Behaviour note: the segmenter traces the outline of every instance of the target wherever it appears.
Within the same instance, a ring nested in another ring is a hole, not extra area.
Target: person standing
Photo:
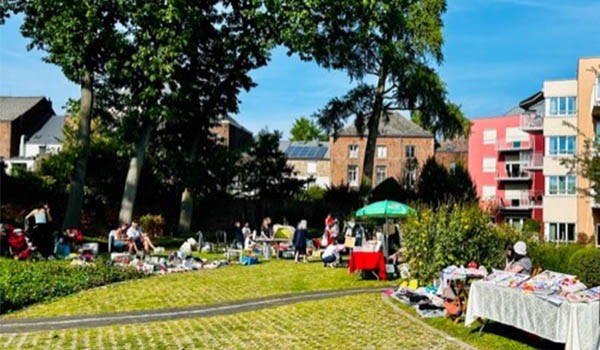
[[[48,258],[52,255],[53,247],[53,239],[50,228],[50,224],[52,220],[52,217],[50,213],[50,209],[48,203],[40,202],[38,206],[34,209],[25,217],[25,221],[33,220],[33,225],[29,233],[29,237],[33,244],[44,258]]]
[[[243,249],[244,243],[244,236],[242,230],[241,223],[237,220],[234,224],[234,237],[233,246],[237,249]]]
[[[307,220],[301,220],[297,227],[297,228],[294,234],[294,238],[293,242],[295,250],[295,262],[297,263],[301,254],[303,258],[303,262],[307,262],[306,259],[306,251],[307,229]]]

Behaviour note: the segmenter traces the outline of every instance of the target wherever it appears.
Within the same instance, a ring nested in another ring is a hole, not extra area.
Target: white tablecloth
[[[521,329],[557,343],[566,343],[566,350],[587,349],[600,349],[600,303],[570,303],[566,302],[558,306],[537,297],[531,293],[527,293],[514,289],[478,281],[471,284],[465,323],[468,327],[478,318],[495,321]]]

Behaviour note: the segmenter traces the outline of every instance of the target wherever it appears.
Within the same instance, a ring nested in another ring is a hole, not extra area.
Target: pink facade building
[[[543,162],[544,140],[542,132],[542,125],[535,125],[538,121],[533,112],[517,108],[503,116],[472,119],[472,123],[468,146],[468,169],[476,186],[481,205],[489,212],[497,223],[507,223],[517,227],[522,227],[526,219],[532,219],[543,222],[542,205],[544,190]]]

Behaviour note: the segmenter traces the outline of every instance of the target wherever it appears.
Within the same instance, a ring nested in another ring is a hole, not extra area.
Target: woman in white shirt
[[[34,222],[30,230],[28,230],[28,235],[33,244],[44,258],[46,258],[52,255],[53,247],[53,238],[51,235],[49,224],[52,220],[49,205],[45,203],[41,203],[26,216],[24,221],[28,222],[32,217]]]

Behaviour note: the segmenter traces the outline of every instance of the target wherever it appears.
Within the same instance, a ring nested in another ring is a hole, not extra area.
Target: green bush
[[[586,247],[579,250],[573,254],[569,260],[569,272],[576,275],[581,281],[589,287],[600,285],[600,250],[594,247]]]
[[[580,250],[586,247],[578,244],[569,244],[557,245],[553,243],[544,243],[528,249],[533,265],[539,264],[544,270],[547,270],[564,273],[572,273],[569,262],[572,256]]]
[[[0,314],[16,310],[31,304],[67,295],[82,290],[126,280],[140,278],[145,275],[132,268],[125,269],[114,267],[106,262],[99,260],[92,264],[85,266],[72,266],[66,261],[45,261],[37,262],[0,259]]]
[[[405,222],[403,238],[407,251],[407,256],[413,275],[424,282],[432,281],[444,267],[451,265],[466,265],[472,261],[487,268],[504,266],[504,250],[507,243],[523,240],[530,246],[534,246],[535,242],[530,235],[514,230],[507,226],[496,226],[490,223],[490,219],[488,215],[481,211],[477,205],[443,204],[436,209],[425,206],[417,209],[418,214],[410,216]]]

